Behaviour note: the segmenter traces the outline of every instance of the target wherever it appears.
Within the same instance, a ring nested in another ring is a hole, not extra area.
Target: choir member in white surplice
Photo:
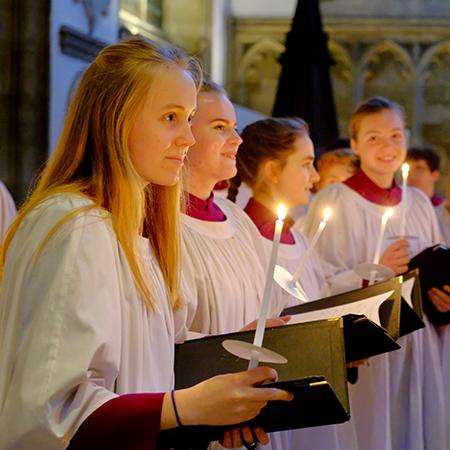
[[[268,261],[266,254],[259,244],[259,233],[250,219],[240,208],[228,200],[214,197],[211,192],[217,181],[233,177],[236,172],[236,153],[241,140],[236,130],[236,115],[232,104],[221,87],[211,82],[205,82],[198,98],[198,108],[192,122],[192,130],[197,143],[189,150],[186,179],[188,193],[186,211],[182,216],[183,248],[182,263],[183,289],[186,294],[186,307],[182,312],[187,315],[186,323],[191,333],[214,334],[233,332],[242,329],[254,329],[259,312],[264,288],[265,272]],[[290,448],[284,433],[271,433],[269,448],[276,449]],[[269,319],[267,325],[284,324],[287,319]]]
[[[308,237],[313,234],[320,220],[325,205],[333,205],[333,218],[326,227],[317,245],[317,251],[327,262],[334,266],[334,274],[328,278],[335,292],[347,291],[361,286],[361,281],[352,269],[358,264],[373,261],[380,228],[381,218],[388,206],[397,207],[395,215],[388,222],[385,236],[389,238],[400,235],[401,214],[398,208],[402,195],[406,195],[406,235],[417,238],[409,244],[404,240],[398,240],[392,244],[386,244],[379,261],[398,274],[405,271],[411,255],[441,240],[435,214],[428,198],[419,190],[409,187],[404,194],[395,183],[394,174],[405,158],[405,120],[403,107],[383,98],[375,98],[362,105],[352,117],[351,126],[352,147],[361,159],[361,169],[344,183],[330,186],[317,194],[310,206],[304,229]],[[392,353],[372,358],[367,366],[360,368],[358,381],[350,390],[354,417],[361,447],[368,450],[376,449],[394,450],[406,448],[414,450],[445,448],[445,435],[448,431],[443,402],[443,384],[449,382],[443,378],[439,356],[436,329],[425,319],[427,327],[400,339],[401,349]]]
[[[173,311],[180,303],[179,281],[179,175],[184,156],[193,141],[189,121],[195,108],[201,70],[196,60],[173,47],[161,48],[147,41],[135,38],[103,49],[86,71],[69,111],[57,149],[44,170],[36,189],[9,230],[1,255],[2,289],[0,303],[0,449],[5,450],[86,450],[155,450],[158,430],[189,424],[232,424],[253,418],[272,396],[289,399],[285,392],[252,388],[254,383],[275,376],[274,370],[266,368],[213,378],[189,389],[173,391],[174,342],[176,338]],[[244,395],[240,405],[234,407],[236,394]]]
[[[312,186],[319,178],[313,165],[314,157],[314,148],[308,133],[308,126],[303,120],[296,118],[269,118],[252,123],[244,129],[241,136],[243,140],[237,156],[237,175],[230,181],[229,198],[234,201],[242,181],[251,186],[253,195],[244,209],[260,231],[260,244],[268,254],[271,250],[276,218],[274,211],[279,203],[283,203],[289,210],[307,204]],[[288,216],[285,221],[281,236],[277,263],[294,275],[302,260],[304,264],[299,279],[309,301],[324,297],[329,293],[320,259],[314,251],[304,260],[304,254],[308,249],[309,241],[302,233],[292,227],[294,221]],[[357,449],[356,435],[351,421],[345,424],[317,427],[300,430],[291,430],[289,439],[290,448],[324,450]],[[276,298],[276,304],[293,305],[300,301],[282,290],[283,298]],[[274,293],[274,298],[280,293],[278,288]],[[279,313],[281,308],[274,310]]]

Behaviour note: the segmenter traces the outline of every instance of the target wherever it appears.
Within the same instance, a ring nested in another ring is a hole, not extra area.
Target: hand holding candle
[[[277,257],[278,249],[285,217],[286,217],[286,209],[284,205],[280,204],[277,209],[278,220],[276,222],[274,237],[266,276],[264,292],[259,316],[254,340],[253,344],[256,346],[261,347],[262,345],[270,298],[272,287],[274,269]],[[250,369],[256,367],[259,361],[259,353],[253,350],[251,359],[248,368]]]
[[[306,251],[302,256],[299,262],[298,267],[291,280],[291,283],[294,284],[298,281],[302,272],[304,265],[311,254],[313,249],[316,244],[330,217],[331,217],[332,211],[330,207],[325,207],[323,217],[309,245]]]
[[[402,172],[402,194],[400,206],[400,239],[403,239],[405,235],[405,231],[406,209],[406,195],[407,181],[409,173],[409,166],[407,163],[403,163],[401,168]]]

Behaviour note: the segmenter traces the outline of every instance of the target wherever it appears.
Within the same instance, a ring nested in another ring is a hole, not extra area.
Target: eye
[[[176,114],[174,113],[169,113],[164,116],[164,120],[168,121],[166,122],[171,122],[175,121],[176,117]]]
[[[214,126],[214,129],[220,131],[225,131],[225,125],[221,124],[218,124]]]
[[[397,140],[402,140],[403,138],[403,134],[401,133],[394,133],[393,136],[394,139]]]

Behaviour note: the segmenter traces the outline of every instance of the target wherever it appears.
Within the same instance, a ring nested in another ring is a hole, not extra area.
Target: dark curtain
[[[299,0],[297,6],[291,29],[286,38],[286,49],[279,59],[282,66],[273,113],[274,116],[298,116],[307,121],[310,127],[311,137],[319,153],[327,143],[338,135],[338,129],[330,75],[330,67],[334,62],[329,53],[327,45],[328,35],[323,31],[319,5],[319,0]]]

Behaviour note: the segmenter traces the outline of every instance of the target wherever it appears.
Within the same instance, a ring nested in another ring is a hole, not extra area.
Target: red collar
[[[436,207],[440,205],[444,202],[444,198],[441,196],[437,194],[436,194],[431,197],[431,201],[434,207]]]
[[[277,219],[276,215],[270,210],[253,198],[251,198],[244,210],[249,216],[255,224],[262,235],[269,240],[273,240],[275,228],[275,222]],[[286,217],[281,236],[280,242],[286,244],[294,244],[295,240],[293,235],[290,230],[294,222],[290,217]]]
[[[204,200],[192,194],[188,193],[188,199],[187,203],[186,214],[194,218],[205,221],[218,222],[226,220],[226,216],[214,201],[214,196],[212,192],[208,198],[209,199]]]
[[[375,183],[359,168],[358,171],[351,177],[344,182],[348,187],[355,191],[367,200],[373,203],[384,206],[394,206],[400,203],[402,194],[402,190],[396,183],[394,179],[391,189],[383,189]]]

